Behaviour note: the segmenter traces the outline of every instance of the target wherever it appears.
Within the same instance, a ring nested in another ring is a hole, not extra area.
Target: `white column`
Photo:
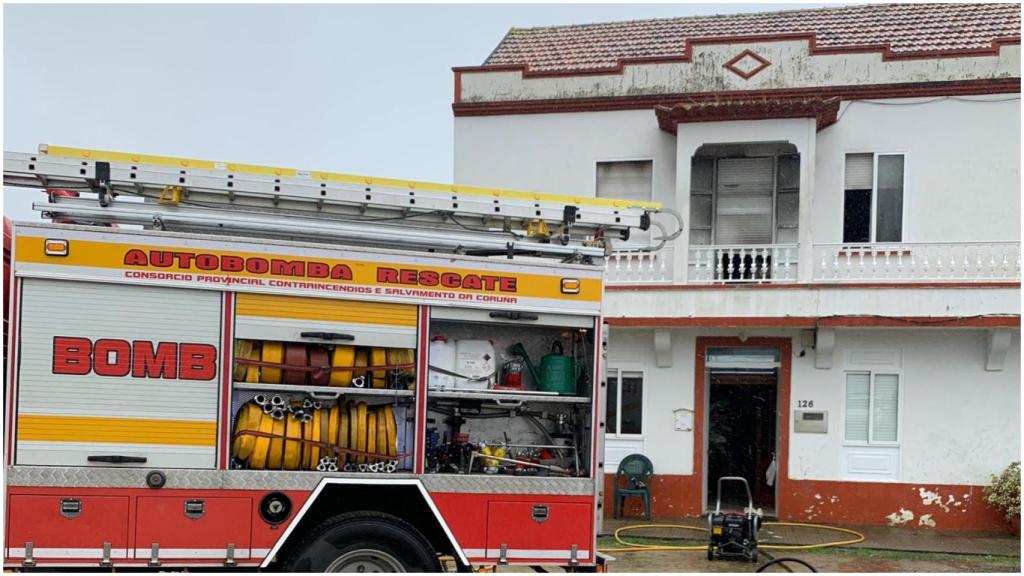
[[[797,146],[800,157],[800,179],[798,229],[798,256],[797,279],[798,283],[808,283],[812,281],[814,268],[813,231],[813,207],[815,175],[814,171],[816,154],[815,149],[817,130],[815,118],[805,119],[806,125],[806,136],[802,142],[792,142]]]
[[[702,143],[697,135],[688,132],[684,124],[677,126],[676,176],[675,191],[675,202],[676,210],[681,214],[685,227],[684,232],[675,242],[673,258],[673,284],[687,284],[690,228],[690,201],[691,167],[692,158]]]

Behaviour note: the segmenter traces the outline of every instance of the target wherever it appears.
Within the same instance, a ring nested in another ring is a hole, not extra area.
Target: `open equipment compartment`
[[[240,293],[237,298],[233,373],[231,466],[257,470],[300,470],[326,472],[391,472],[412,470],[413,409],[416,381],[416,351],[418,306],[353,300]]]
[[[591,316],[478,310],[432,307],[429,324],[428,381],[425,457],[426,473],[514,475],[519,476],[590,477],[592,467],[595,318]]]

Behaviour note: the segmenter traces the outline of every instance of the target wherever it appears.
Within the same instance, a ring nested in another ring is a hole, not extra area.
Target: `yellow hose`
[[[598,548],[600,552],[678,551],[707,551],[707,544],[693,545],[651,545],[628,542],[622,539],[620,534],[631,530],[657,528],[663,528],[680,529],[707,532],[707,528],[672,524],[648,524],[619,527],[614,534],[615,541],[623,546],[612,548]],[[761,527],[776,526],[785,526],[813,528],[837,532],[854,536],[854,538],[840,541],[805,545],[776,545],[770,544],[758,545],[758,549],[775,550],[804,550],[851,545],[862,542],[866,539],[861,533],[844,528],[822,525],[786,522],[765,522]]]

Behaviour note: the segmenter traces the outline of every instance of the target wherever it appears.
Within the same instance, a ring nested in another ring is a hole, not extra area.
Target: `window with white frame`
[[[850,153],[845,156],[843,234],[843,243],[898,242],[903,241],[903,211],[905,176],[905,155],[899,154]]]
[[[606,421],[607,435],[615,437],[623,437],[638,436],[643,434],[643,402],[644,376],[643,372],[634,370],[622,370],[615,368],[608,368],[608,391],[606,409]]]
[[[896,373],[857,371],[846,373],[845,402],[845,439],[846,443],[891,445],[899,442],[900,384],[900,376]]]
[[[653,185],[653,160],[625,160],[623,161],[605,161],[597,162],[596,173],[596,197],[601,198],[608,198],[648,202],[652,201]],[[633,228],[629,241],[623,242],[617,242],[617,247],[646,246],[650,244],[651,235],[649,231],[641,231]]]

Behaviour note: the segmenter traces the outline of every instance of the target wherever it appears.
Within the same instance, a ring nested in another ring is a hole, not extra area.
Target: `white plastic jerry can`
[[[437,368],[448,373],[442,372],[438,370],[430,369],[428,373],[428,388],[434,390],[448,389],[455,386],[455,377],[451,373],[456,372],[456,343],[443,336],[434,336],[429,345],[429,368]]]
[[[460,376],[455,378],[455,388],[486,389],[495,382],[497,361],[493,342],[489,340],[459,340],[455,343],[456,353],[456,366],[455,370]]]

